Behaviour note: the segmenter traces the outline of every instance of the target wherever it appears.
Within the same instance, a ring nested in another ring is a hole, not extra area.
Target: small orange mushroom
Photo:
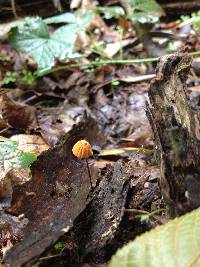
[[[91,147],[90,143],[85,140],[80,140],[76,142],[73,147],[72,150],[73,155],[80,159],[85,159],[86,161],[88,173],[90,181],[91,189],[92,187],[92,182],[91,175],[88,162],[87,159],[91,156],[93,155],[92,147]]]
[[[90,143],[85,140],[79,140],[79,141],[75,143],[72,149],[72,151],[74,155],[75,156],[80,159],[86,159],[93,155],[92,147],[91,147]]]

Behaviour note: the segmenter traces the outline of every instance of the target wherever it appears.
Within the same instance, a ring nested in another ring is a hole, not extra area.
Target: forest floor
[[[151,25],[149,42],[154,44],[153,52],[148,50],[138,37],[133,24],[128,20],[121,18],[106,19],[96,14],[96,20],[90,23],[90,35],[83,33],[78,35],[76,46],[79,53],[83,55],[82,62],[73,67],[74,61],[57,60],[55,68],[64,67],[63,69],[43,74],[39,77],[34,76],[37,66],[29,55],[16,52],[9,43],[7,33],[1,31],[0,58],[0,128],[1,142],[15,141],[18,150],[25,152],[34,152],[38,159],[31,164],[31,169],[13,167],[14,153],[11,147],[6,150],[9,154],[7,158],[1,155],[0,187],[1,209],[0,227],[2,230],[0,238],[1,255],[9,266],[19,266],[25,263],[29,266],[67,266],[97,267],[105,266],[117,249],[136,237],[145,232],[167,222],[170,218],[160,185],[160,160],[156,158],[153,132],[147,114],[148,91],[153,80],[158,78],[157,62],[160,55],[171,54],[184,49],[188,54],[199,50],[199,36],[191,23],[163,17],[162,21]],[[193,60],[186,82],[190,108],[198,108],[200,101],[200,58],[197,54]],[[92,146],[93,156],[86,160],[75,157],[72,152],[73,144],[82,139],[87,140]],[[127,63],[122,60],[139,60],[138,63]],[[89,64],[96,60],[97,64]],[[113,58],[117,62],[110,62]],[[91,188],[90,177],[93,183]],[[89,172],[87,167],[89,162]]]

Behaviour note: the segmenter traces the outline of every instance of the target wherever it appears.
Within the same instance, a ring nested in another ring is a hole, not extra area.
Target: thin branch
[[[15,0],[11,0],[11,3],[12,11],[14,15],[15,19],[18,19],[19,17],[17,13]]]

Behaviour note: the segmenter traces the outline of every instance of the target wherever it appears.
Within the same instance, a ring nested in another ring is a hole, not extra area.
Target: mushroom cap
[[[93,155],[92,147],[91,147],[90,143],[85,140],[80,140],[76,142],[73,147],[72,150],[73,155],[80,159],[86,159]]]

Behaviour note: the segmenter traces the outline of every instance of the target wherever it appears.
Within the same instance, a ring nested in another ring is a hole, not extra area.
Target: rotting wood
[[[169,215],[172,217],[179,215],[200,206],[200,122],[199,111],[192,109],[187,93],[186,79],[190,68],[191,58],[185,54],[180,53],[162,57],[158,66],[155,78],[150,85],[149,92],[149,103],[147,103],[147,115],[153,131],[156,149],[160,160],[161,176],[160,183],[163,197],[169,209]]]

